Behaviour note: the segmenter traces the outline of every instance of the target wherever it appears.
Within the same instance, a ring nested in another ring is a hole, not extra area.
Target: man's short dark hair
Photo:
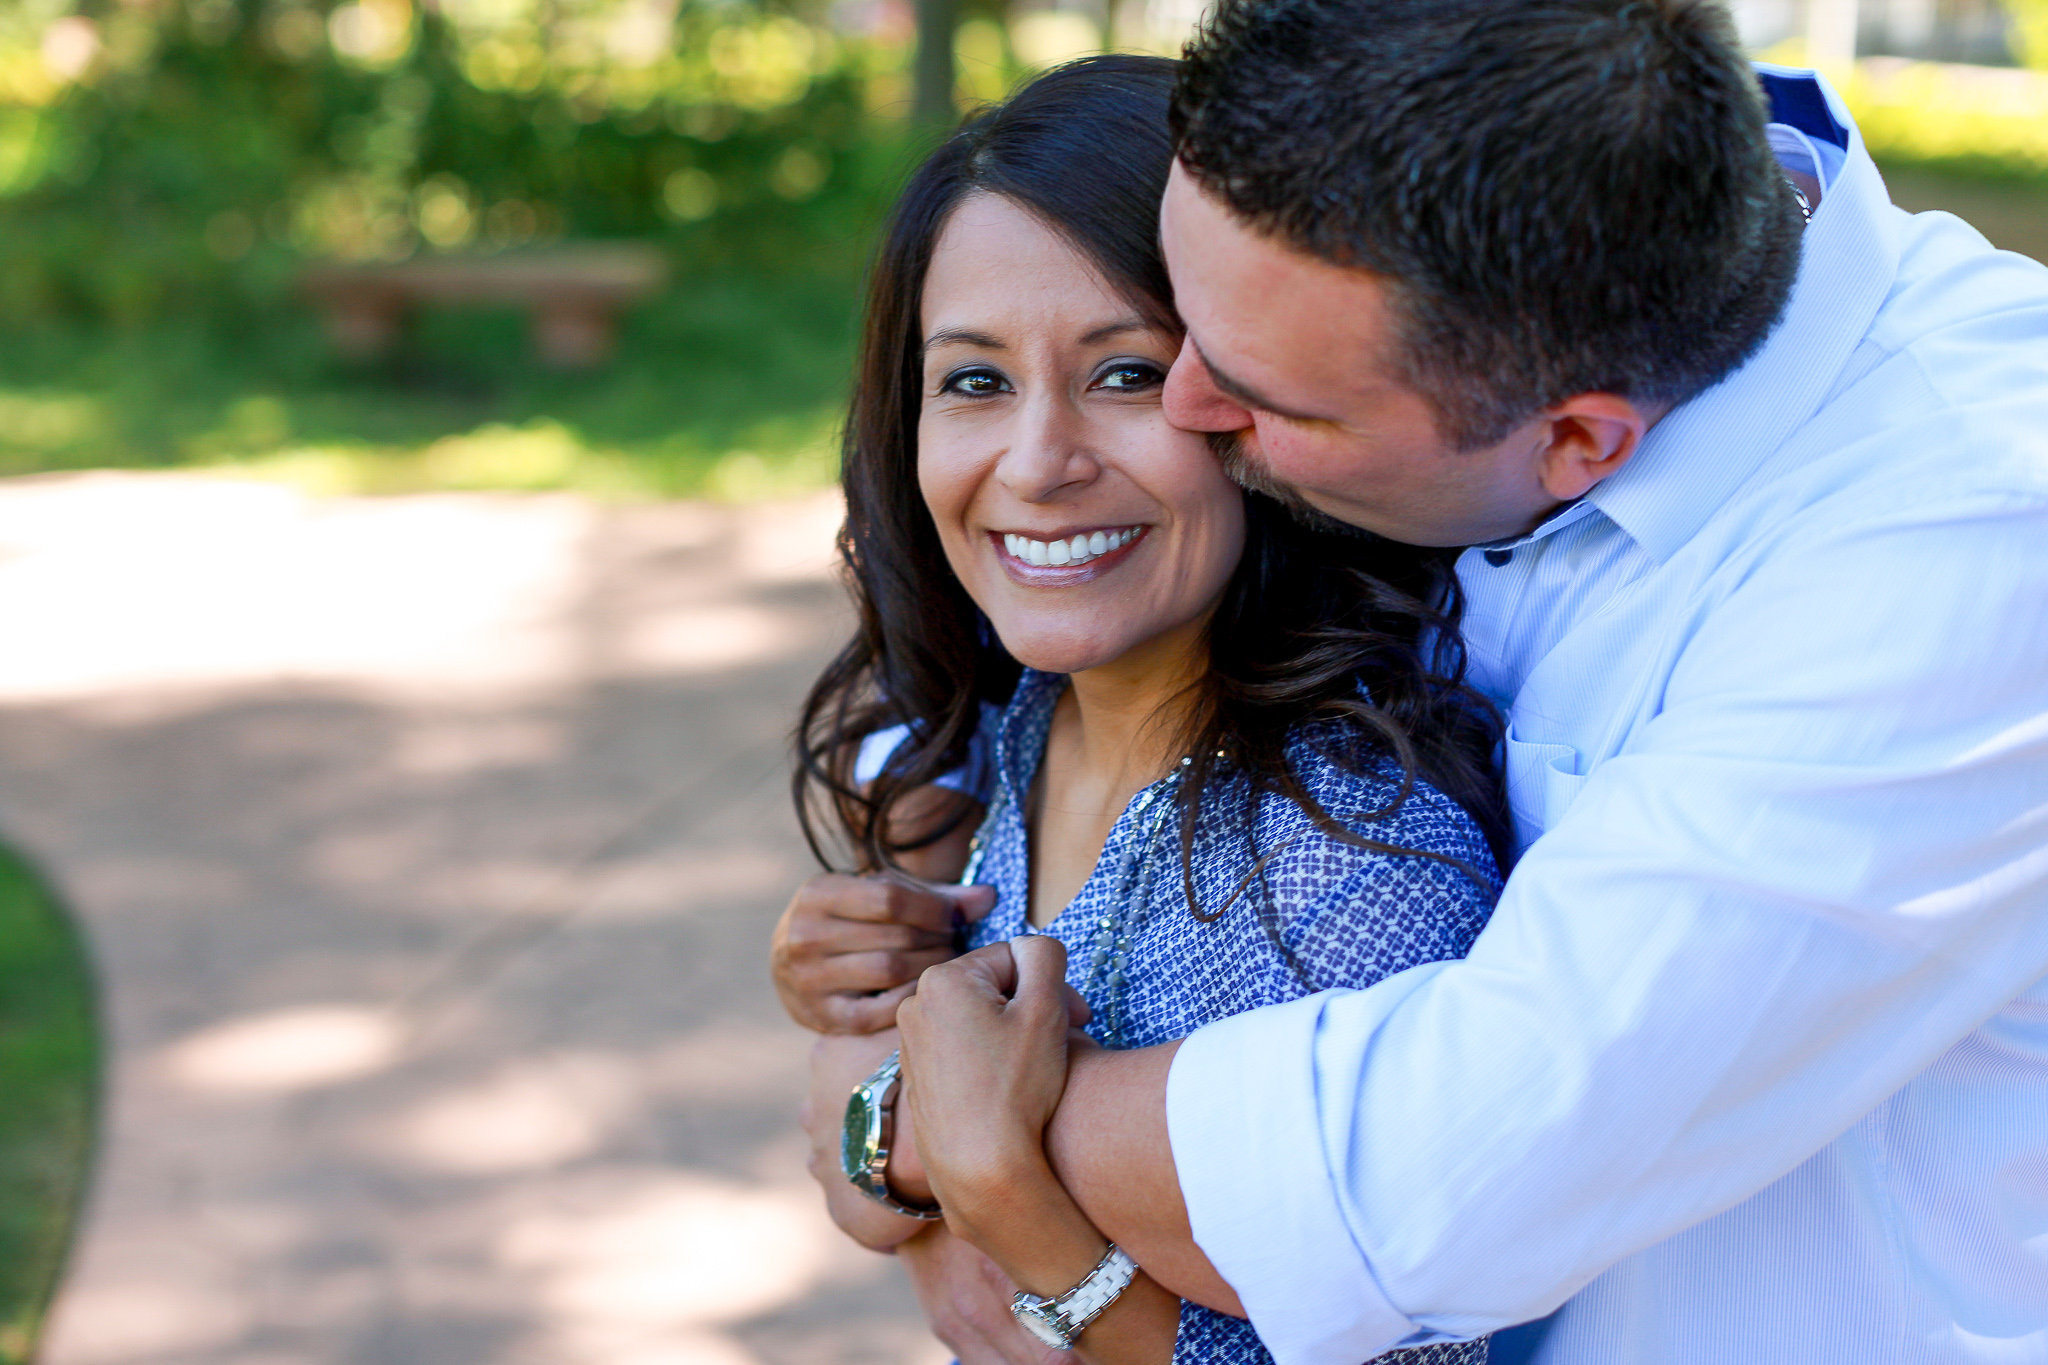
[[[1318,258],[1391,278],[1408,378],[1434,404],[1443,434],[1464,449],[1492,444],[1535,413],[1578,392],[1614,392],[1638,401],[1679,401],[1720,380],[1756,351],[1782,312],[1797,270],[1802,218],[1767,144],[1762,93],[1723,8],[1706,0],[1225,0],[1189,46],[1171,114],[1182,161],[1201,185],[1252,226]]]

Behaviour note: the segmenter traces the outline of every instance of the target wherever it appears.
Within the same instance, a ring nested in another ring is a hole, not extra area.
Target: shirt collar
[[[1028,793],[1042,757],[1050,714],[1068,682],[1065,675],[1046,673],[1023,667],[1015,690],[997,726],[996,757],[998,780],[1014,811],[1026,810]]]
[[[1758,64],[1759,76],[1772,103],[1771,118],[1846,149],[1845,164],[1805,229],[1800,269],[1785,315],[1761,348],[1735,373],[1681,405],[1654,426],[1630,462],[1582,500],[1613,520],[1659,563],[1675,553],[1792,432],[1815,413],[1868,330],[1893,282],[1899,258],[1898,230],[1884,184],[1847,109],[1827,81],[1815,72]],[[1562,512],[1535,533],[1544,534],[1562,524]]]

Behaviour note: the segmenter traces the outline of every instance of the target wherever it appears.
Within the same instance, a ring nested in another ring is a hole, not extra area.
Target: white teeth
[[[1003,533],[1003,545],[1011,556],[1033,566],[1071,566],[1083,564],[1129,544],[1137,538],[1143,528],[1134,527],[1112,532],[1097,531],[1050,542],[1037,540],[1015,533]]]

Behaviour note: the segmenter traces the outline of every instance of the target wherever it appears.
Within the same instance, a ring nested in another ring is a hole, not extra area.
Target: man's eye
[[[1136,362],[1125,362],[1113,366],[1103,372],[1097,382],[1099,387],[1119,391],[1134,391],[1150,387],[1163,382],[1164,374],[1157,366]]]
[[[942,382],[940,391],[978,397],[1005,392],[1009,386],[999,373],[986,369],[969,369],[954,372]]]

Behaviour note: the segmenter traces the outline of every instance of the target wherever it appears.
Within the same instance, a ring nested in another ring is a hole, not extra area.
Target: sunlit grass
[[[351,495],[438,491],[575,491],[601,497],[632,499],[689,496],[738,501],[795,494],[822,487],[836,476],[836,408],[793,421],[764,421],[729,448],[712,451],[685,437],[636,448],[594,444],[558,421],[542,417],[522,425],[492,422],[417,446],[354,444],[302,445],[286,443],[275,448],[193,466],[196,470],[275,480],[317,495]]]
[[[1844,92],[1875,155],[1882,159],[1949,164],[1981,174],[2025,176],[2048,182],[2048,72],[1949,65],[1888,59],[1869,59],[1859,63]]]
[[[1859,59],[1851,69],[1828,72],[1857,120],[1871,154],[1882,163],[1934,166],[1976,178],[2048,181],[2048,70],[1951,64],[1878,56]],[[1800,67],[1807,61],[1803,39],[1792,39],[1761,54],[1766,59]]]
[[[0,1365],[21,1365],[31,1358],[36,1334],[63,1260],[91,1153],[98,1054],[91,984],[82,949],[59,908],[30,872],[10,855],[0,851],[0,1092],[6,1099],[0,1106]]]
[[[0,343],[0,475],[101,467],[210,469],[284,480],[316,492],[340,494],[482,489],[571,490],[619,498],[698,496],[742,499],[804,491],[832,480],[848,370],[855,287],[851,279],[792,281],[756,278],[689,284],[627,321],[616,361],[589,373],[552,373],[530,359],[523,319],[513,313],[427,312],[398,356],[365,369],[336,361],[310,318],[271,319],[245,336],[209,326],[37,337],[33,345]]]

